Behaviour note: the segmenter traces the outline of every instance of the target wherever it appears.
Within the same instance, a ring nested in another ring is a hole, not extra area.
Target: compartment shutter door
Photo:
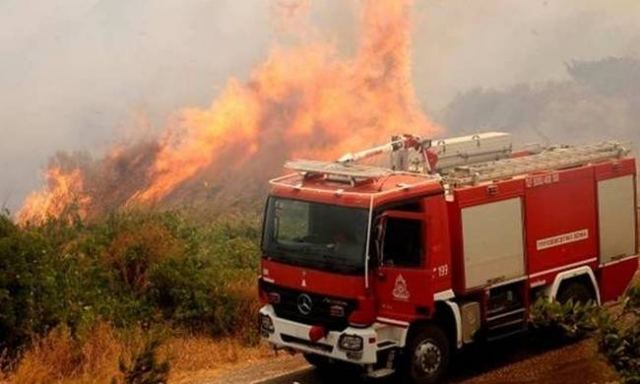
[[[522,206],[522,200],[518,198],[502,201],[466,208],[462,210],[464,256],[466,289],[470,289],[503,280],[524,276],[524,244]]]
[[[634,179],[632,175],[598,182],[599,229],[600,233],[600,262],[603,264],[636,254],[635,216],[636,212],[635,206]]]

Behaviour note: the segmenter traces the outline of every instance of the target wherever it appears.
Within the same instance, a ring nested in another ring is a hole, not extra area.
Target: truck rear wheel
[[[591,300],[595,300],[592,290],[581,281],[571,281],[562,284],[561,289],[557,296],[557,301],[563,304],[567,302],[572,299],[574,303],[578,303],[585,304]]]
[[[446,335],[443,330],[434,325],[429,325],[416,331],[409,341],[402,360],[401,373],[404,377],[404,382],[416,384],[432,384],[439,383],[444,377],[448,368],[450,356],[450,349],[449,342]]]

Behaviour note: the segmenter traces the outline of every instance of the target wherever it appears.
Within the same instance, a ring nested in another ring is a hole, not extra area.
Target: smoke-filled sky
[[[99,152],[115,142],[158,131],[165,119],[181,107],[209,105],[232,75],[246,80],[252,68],[264,59],[273,41],[280,36],[273,14],[274,4],[293,9],[298,0],[2,0],[0,4],[0,205],[14,210],[19,207],[26,193],[40,185],[40,170],[57,150],[87,150]],[[481,1],[449,0],[416,0],[414,38],[414,79],[418,96],[426,110],[434,112],[444,108],[455,95],[476,87],[504,88],[516,83],[560,80],[566,77],[565,64],[575,59],[586,60],[614,56],[640,57],[640,3],[636,0],[487,0]],[[321,32],[346,52],[353,48],[357,20],[355,0],[312,1],[312,20]],[[133,134],[131,126],[141,126],[142,116],[148,116],[152,127]]]

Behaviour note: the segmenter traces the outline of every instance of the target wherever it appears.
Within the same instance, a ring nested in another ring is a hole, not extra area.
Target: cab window
[[[387,266],[404,267],[421,267],[423,258],[423,231],[422,222],[418,220],[389,217],[386,222],[383,246],[383,265]]]

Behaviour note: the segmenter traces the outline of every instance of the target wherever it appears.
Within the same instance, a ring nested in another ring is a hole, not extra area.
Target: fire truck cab
[[[343,157],[336,162],[294,161],[285,166],[297,172],[271,181],[271,192],[265,211],[259,290],[263,306],[260,311],[260,332],[274,347],[301,352],[310,363],[322,369],[338,362],[360,365],[368,377],[383,377],[398,372],[407,383],[436,383],[444,377],[452,352],[478,340],[496,340],[527,330],[530,306],[539,296],[562,301],[568,300],[606,302],[615,300],[623,294],[638,268],[636,166],[627,146],[616,142],[574,147],[531,148],[514,153],[509,134],[490,132],[484,134],[434,141],[407,135],[396,137],[390,144]],[[388,167],[361,165],[359,160],[388,152],[393,160]]]

